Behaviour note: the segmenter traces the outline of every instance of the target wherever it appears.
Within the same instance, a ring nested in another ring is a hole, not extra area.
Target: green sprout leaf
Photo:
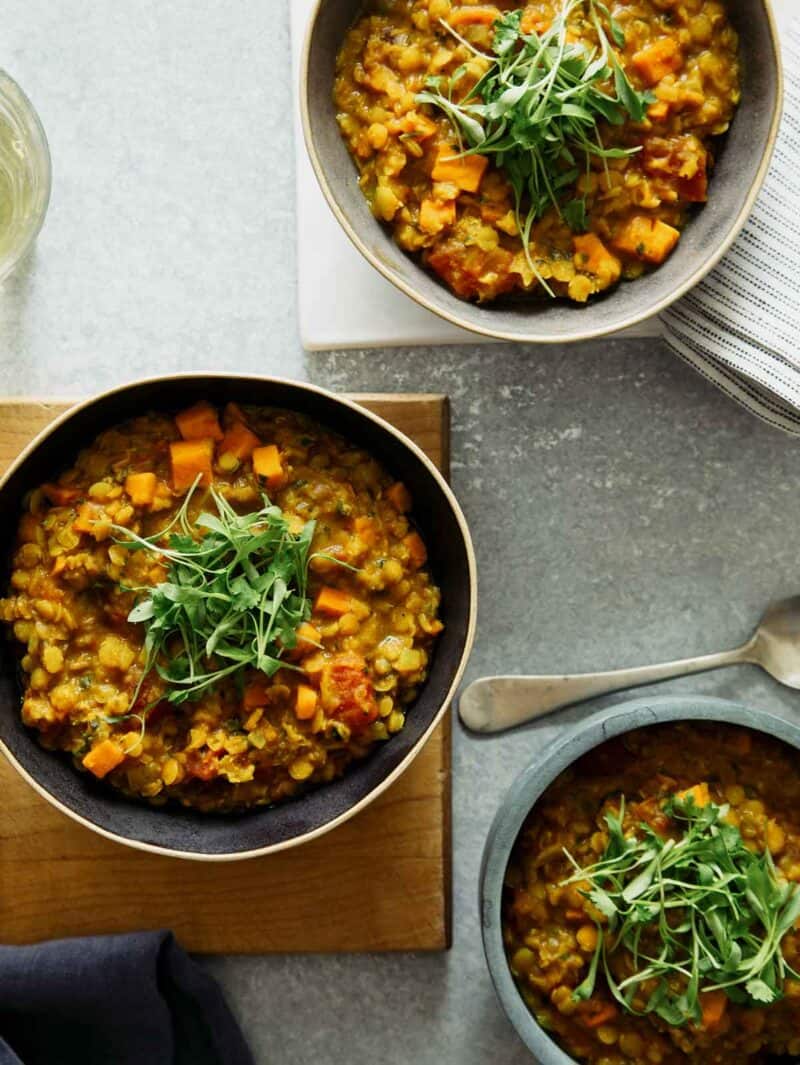
[[[168,690],[163,698],[174,704],[197,700],[226,678],[241,679],[245,671],[253,668],[271,676],[280,668],[296,668],[286,661],[283,654],[296,646],[298,626],[311,615],[311,602],[307,595],[308,568],[315,523],[309,520],[298,533],[292,531],[287,517],[264,496],[261,509],[241,516],[213,487],[209,493],[217,513],[202,512],[192,524],[187,516],[196,486],[188,494],[173,522],[164,530],[146,539],[117,526],[118,543],[131,551],[145,551],[166,563],[166,578],[158,584],[135,589],[139,599],[128,614],[128,622],[144,625],[146,660],[127,716],[131,716],[146,676],[153,671],[166,682]]]
[[[780,879],[769,852],[757,853],[747,847],[738,829],[724,820],[729,808],[711,803],[699,807],[691,793],[666,799],[662,808],[680,833],[661,836],[644,822],[625,832],[625,799],[621,796],[618,814],[611,810],[604,815],[609,840],[601,860],[584,869],[567,853],[574,872],[563,884],[589,883],[584,895],[608,922],[598,926],[599,941],[586,979],[573,994],[577,1001],[592,996],[600,966],[611,994],[628,1013],[653,1013],[674,1027],[702,1023],[701,993],[723,990],[731,1001],[746,1006],[762,1006],[781,1000],[786,977],[800,978],[783,957],[781,941],[800,918],[800,886]],[[625,979],[618,981],[609,960],[622,949],[627,952]],[[655,983],[643,1008],[637,1008],[633,1001],[636,990]]]
[[[552,209],[578,234],[587,230],[586,201],[574,195],[574,185],[582,170],[589,172],[592,159],[606,160],[634,155],[640,148],[604,148],[598,123],[602,121],[619,127],[627,118],[641,123],[652,95],[634,90],[604,28],[604,22],[616,47],[624,47],[626,35],[601,0],[564,0],[560,12],[543,34],[521,32],[522,10],[508,12],[495,21],[488,71],[470,85],[462,67],[450,78],[439,76],[429,79],[416,101],[439,109],[450,120],[461,156],[478,153],[494,158],[497,166],[505,171],[514,193],[516,226],[531,271],[549,295],[555,295],[537,269],[530,245],[533,224]],[[601,49],[568,40],[569,19],[577,11],[587,12],[596,30]],[[472,52],[477,51],[443,21],[443,27]]]

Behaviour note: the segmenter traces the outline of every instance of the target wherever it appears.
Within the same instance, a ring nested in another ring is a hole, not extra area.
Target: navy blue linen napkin
[[[252,1057],[216,983],[181,949],[169,931],[51,941],[27,947],[0,947],[0,1065],[253,1065]]]

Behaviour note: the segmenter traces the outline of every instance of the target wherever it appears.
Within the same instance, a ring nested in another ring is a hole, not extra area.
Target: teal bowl
[[[635,729],[672,721],[709,721],[738,725],[768,734],[800,750],[800,727],[773,715],[722,699],[697,696],[667,696],[634,700],[597,712],[582,720],[546,749],[517,777],[502,802],[490,829],[484,849],[480,880],[480,902],[484,951],[492,980],[503,1009],[523,1042],[541,1065],[574,1065],[575,1061],[541,1028],[523,1000],[512,977],[503,945],[501,911],[504,878],[511,852],[524,822],[534,805],[556,777],[586,753],[608,740]]]

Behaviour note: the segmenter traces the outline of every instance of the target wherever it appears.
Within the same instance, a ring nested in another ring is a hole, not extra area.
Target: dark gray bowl
[[[464,302],[396,245],[389,232],[372,215],[358,185],[356,169],[338,130],[332,96],[335,58],[346,32],[363,7],[362,0],[319,0],[308,34],[301,68],[300,103],[307,148],[322,191],[348,237],[375,268],[411,298],[452,323],[480,334],[511,341],[558,343],[590,339],[630,326],[662,311],[704,277],[726,251],[743,226],[765,178],[772,154],[782,109],[783,89],[778,35],[769,0],[729,0],[731,18],[740,33],[743,64],[742,101],[715,168],[709,200],[691,221],[674,253],[663,266],[635,282],[623,285],[585,306],[533,298],[504,299],[485,306]]]
[[[484,949],[493,983],[504,1010],[524,1043],[542,1065],[574,1065],[574,1059],[564,1052],[538,1024],[521,997],[510,972],[502,940],[501,909],[504,878],[510,855],[524,821],[541,795],[557,776],[584,754],[607,740],[637,728],[672,721],[714,721],[735,724],[766,733],[800,750],[800,728],[784,719],[722,699],[697,696],[664,697],[631,700],[621,706],[598,711],[571,728],[562,738],[549,746],[514,782],[503,800],[491,827],[484,850],[480,882],[480,900]]]
[[[432,572],[442,591],[442,619],[446,625],[436,647],[428,680],[407,719],[405,729],[338,780],[283,805],[236,815],[205,815],[174,805],[157,808],[128,800],[85,773],[76,772],[67,756],[44,750],[20,721],[20,688],[11,643],[0,633],[0,750],[38,792],[60,810],[100,834],[135,847],[180,857],[211,860],[232,860],[264,854],[293,846],[322,834],[352,816],[385,790],[412,762],[447,709],[461,675],[474,637],[477,586],[473,548],[463,515],[448,485],[430,461],[412,441],[366,409],[313,386],[258,376],[200,373],[150,379],[117,388],[72,408],[39,435],[0,480],[0,587],[6,588],[11,555],[24,493],[46,480],[53,480],[100,431],[149,409],[175,411],[201,398],[275,406],[302,412],[369,450],[387,469],[407,484],[414,497],[414,515],[428,546]]]

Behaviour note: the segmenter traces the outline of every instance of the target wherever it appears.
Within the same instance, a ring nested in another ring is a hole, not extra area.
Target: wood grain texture
[[[366,810],[334,831],[306,845],[265,858],[225,864],[208,864],[171,859],[135,851],[98,836],[49,807],[0,756],[0,936],[5,943],[27,943],[47,938],[170,927],[188,950],[211,953],[334,952],[448,949],[451,940],[450,727],[449,715],[402,778]],[[447,473],[449,465],[449,411],[446,397],[426,395],[369,395],[352,397],[405,432]],[[70,405],[64,401],[0,400],[0,471],[4,470],[34,435]]]

